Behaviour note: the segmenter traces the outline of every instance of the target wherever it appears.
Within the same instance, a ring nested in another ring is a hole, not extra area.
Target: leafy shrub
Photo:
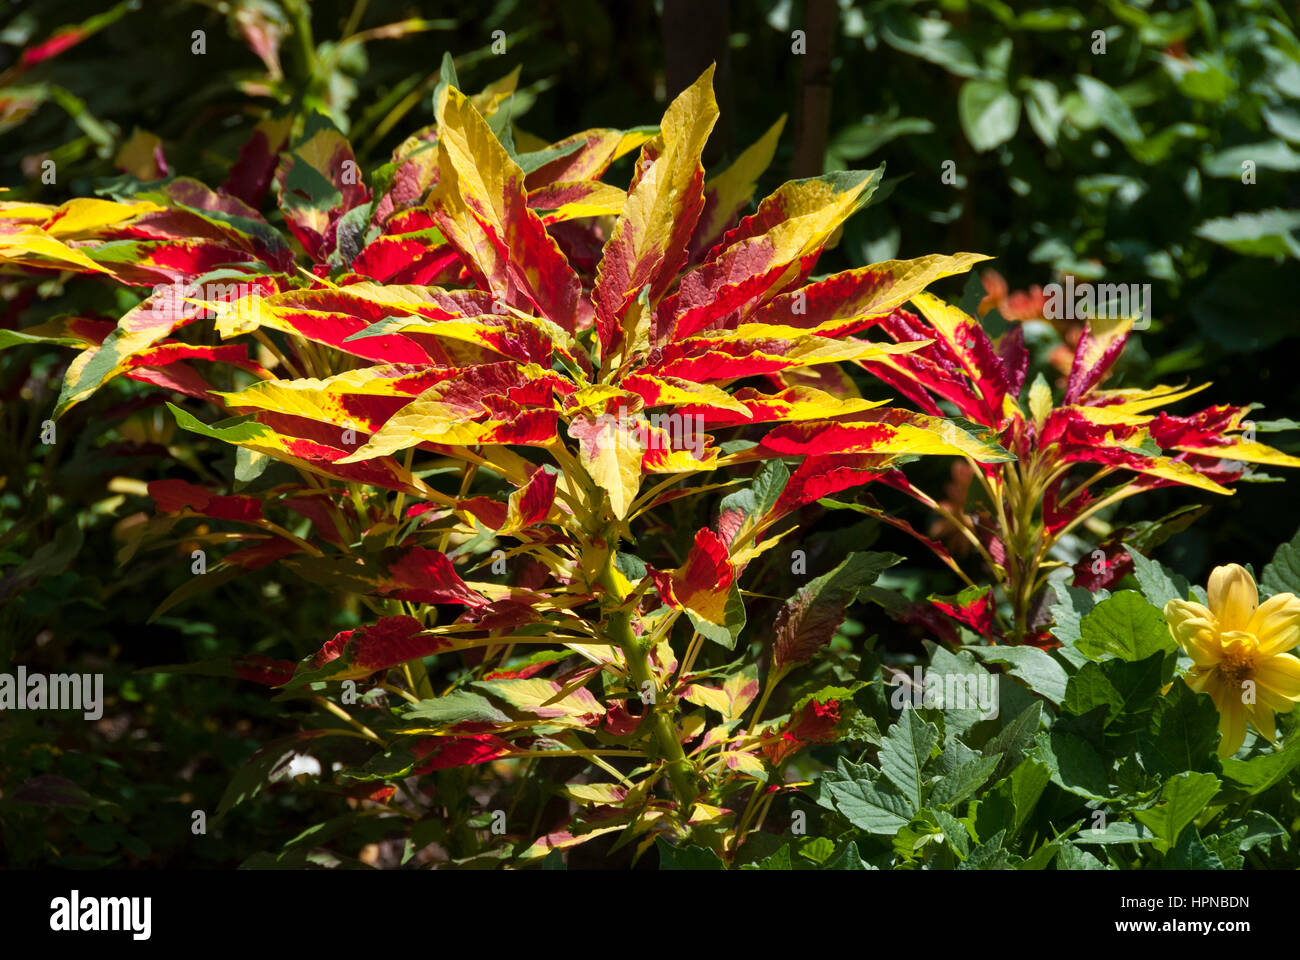
[[[263,120],[218,190],[149,165],[64,205],[0,201],[0,257],[24,298],[59,303],[67,273],[87,274],[124,316],[64,314],[2,334],[6,348],[75,347],[54,409],[62,427],[90,397],[141,382],[186,398],[150,426],[168,476],[119,489],[155,505],[117,529],[124,565],[158,552],[184,581],[160,603],[155,619],[212,590],[279,570],[336,599],[339,633],[293,636],[293,657],[260,642],[236,656],[158,667],[159,674],[239,678],[268,687],[305,728],[265,743],[221,797],[218,820],[286,778],[315,786],[332,815],[248,863],[354,865],[373,841],[388,843],[383,863],[524,864],[580,855],[585,843],[638,857],[657,847],[662,866],[1235,866],[1286,851],[1295,740],[1273,752],[1273,714],[1294,702],[1289,686],[1249,715],[1255,738],[1223,700],[1197,696],[1201,635],[1181,632],[1196,596],[1215,625],[1215,665],[1244,662],[1229,628],[1252,603],[1199,595],[1139,552],[1189,521],[1186,513],[1107,532],[1077,564],[1072,587],[1052,574],[1094,517],[1130,495],[1173,484],[1223,494],[1255,464],[1300,465],[1254,439],[1248,406],[1214,406],[1186,417],[1151,412],[1196,390],[1100,388],[1127,342],[1132,317],[1083,329],[1059,400],[1031,365],[1019,326],[992,337],[974,317],[925,290],[985,259],[973,253],[894,260],[817,277],[818,258],[879,187],[882,171],[840,171],[783,185],[747,212],[781,124],[707,180],[700,157],[717,114],[708,73],[673,101],[658,128],[593,129],[550,144],[532,141],[509,122],[516,74],[466,97],[446,57],[434,97],[436,124],[415,133],[366,178],[349,143],[325,116]],[[812,578],[802,535],[821,509],[865,516],[923,540],[968,589],[917,601],[888,579],[895,553],[817,550]],[[929,673],[995,700],[936,704],[928,679],[912,694],[891,652],[849,638],[848,609],[860,601],[932,630]],[[945,547],[872,499],[832,499],[871,482],[919,500],[986,563],[993,583],[982,587]],[[943,501],[923,493],[903,470],[920,456],[956,458],[971,484]],[[13,574],[18,585],[66,568],[76,546],[60,543]],[[38,504],[43,476],[33,463],[17,473],[16,496]],[[908,399],[917,411],[862,395],[875,381]],[[626,191],[600,179],[625,155],[632,164]],[[786,806],[792,844],[762,828]],[[27,413],[25,444],[54,424]],[[766,592],[794,578],[798,588],[784,603]],[[130,413],[158,397],[129,388]],[[1109,593],[1131,571],[1141,590]]]

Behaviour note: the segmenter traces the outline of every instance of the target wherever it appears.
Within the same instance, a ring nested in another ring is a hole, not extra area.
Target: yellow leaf
[[[1040,374],[1031,385],[1029,393],[1029,406],[1036,428],[1041,431],[1047,417],[1052,409],[1052,397],[1051,388]]]
[[[68,246],[38,227],[28,224],[6,225],[0,228],[0,262],[11,261],[39,267],[56,267],[60,264],[70,264],[85,270],[104,273],[111,272],[92,260],[79,250]]]
[[[758,178],[771,164],[787,117],[783,114],[757,141],[742,152],[722,173],[706,182],[706,190],[716,197],[716,201],[702,216],[697,229],[697,235],[707,238],[719,238],[727,228],[732,211],[744,208],[752,198]]]
[[[95,233],[106,227],[117,225],[147,213],[161,211],[167,208],[151,202],[122,203],[94,198],[81,197],[66,202],[54,212],[45,228],[49,235],[60,238],[73,238]]]
[[[1179,446],[1174,448],[1181,451],[1229,460],[1267,465],[1289,467],[1300,467],[1300,458],[1286,454],[1263,443],[1242,441],[1225,446],[1215,447]]]
[[[646,284],[652,285],[651,307],[685,260],[688,237],[677,235],[692,226],[683,213],[702,202],[702,171],[700,157],[719,113],[712,89],[712,65],[671,103],[664,116],[658,137],[643,149],[640,163],[647,161],[650,146],[657,147],[657,155],[631,191],[606,243],[592,294],[598,316],[603,323],[602,336],[622,330],[622,319],[632,301]]]
[[[618,423],[614,417],[603,416],[594,421],[586,420],[570,423],[570,434],[580,439],[579,460],[594,483],[607,493],[613,515],[620,520],[625,519],[640,486],[642,471],[642,461],[645,451],[636,432]],[[582,427],[575,434],[575,425]]]

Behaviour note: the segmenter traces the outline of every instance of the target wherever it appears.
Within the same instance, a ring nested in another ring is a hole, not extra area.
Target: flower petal
[[[1220,702],[1220,725],[1221,739],[1217,754],[1221,757],[1229,757],[1236,753],[1243,744],[1247,730],[1247,708],[1238,698],[1227,696]]]
[[[1209,606],[1219,621],[1222,630],[1246,630],[1258,604],[1258,593],[1253,577],[1237,563],[1214,568],[1210,576],[1207,587]]]
[[[1282,654],[1262,660],[1254,671],[1254,677],[1259,687],[1264,688],[1291,701],[1300,701],[1300,660],[1288,654]]]
[[[1292,649],[1300,644],[1300,599],[1289,593],[1281,593],[1270,598],[1258,607],[1250,621],[1249,631],[1255,635],[1259,643],[1260,654],[1268,658]]]
[[[1268,741],[1275,744],[1276,730],[1274,712],[1262,703],[1257,703],[1249,711],[1250,721],[1259,733]]]
[[[1200,604],[1181,600],[1169,600],[1164,609],[1164,614],[1173,639],[1190,656],[1198,666],[1207,667],[1218,663],[1222,658],[1222,652],[1218,636],[1217,623],[1210,611]]]

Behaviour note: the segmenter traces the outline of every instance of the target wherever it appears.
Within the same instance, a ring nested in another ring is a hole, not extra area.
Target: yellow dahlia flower
[[[1189,688],[1210,695],[1220,714],[1220,757],[1232,756],[1244,742],[1248,722],[1271,743],[1275,736],[1274,713],[1291,711],[1300,699],[1300,660],[1286,652],[1300,645],[1300,599],[1290,593],[1277,594],[1261,605],[1253,576],[1238,564],[1214,568],[1207,586],[1208,609],[1199,603],[1175,599],[1164,605],[1164,616],[1174,639],[1194,662],[1184,677]]]

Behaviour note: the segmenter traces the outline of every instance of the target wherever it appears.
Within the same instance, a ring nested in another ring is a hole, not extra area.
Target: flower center
[[[1218,666],[1219,673],[1235,686],[1250,678],[1255,671],[1258,642],[1254,635],[1238,632],[1233,632],[1222,637],[1222,658]]]

